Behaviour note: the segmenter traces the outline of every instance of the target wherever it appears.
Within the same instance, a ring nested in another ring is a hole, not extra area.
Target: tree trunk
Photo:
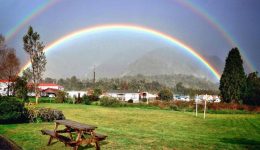
[[[38,99],[39,95],[38,94],[37,86],[34,82],[35,95],[36,104],[38,104]]]
[[[10,90],[9,81],[7,84],[7,95],[9,98],[9,88]]]

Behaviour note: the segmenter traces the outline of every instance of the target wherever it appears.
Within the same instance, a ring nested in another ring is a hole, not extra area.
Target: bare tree
[[[40,42],[40,35],[36,32],[34,32],[32,27],[30,26],[27,33],[26,34],[23,38],[24,46],[24,50],[29,54],[31,63],[31,70],[32,76],[33,86],[35,93],[36,103],[38,103],[38,98],[40,95],[39,91],[37,87],[42,78],[43,73],[45,70],[46,63],[47,63],[45,54],[43,50],[44,50],[44,47],[43,42]]]
[[[3,74],[5,60],[7,53],[7,48],[5,44],[5,39],[1,34],[0,36],[0,78],[2,78]]]
[[[20,62],[16,55],[15,50],[11,48],[9,48],[5,45],[5,41],[3,36],[0,35],[0,78],[3,79],[7,80],[7,95],[9,96],[11,86],[11,82],[14,81],[19,71]]]

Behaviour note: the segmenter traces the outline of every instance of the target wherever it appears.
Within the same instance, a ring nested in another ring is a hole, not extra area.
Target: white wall
[[[69,97],[73,98],[74,97],[78,97],[78,93],[80,93],[80,97],[83,97],[83,95],[87,95],[87,92],[85,91],[67,91]]]
[[[116,98],[120,100],[127,101],[131,99],[132,99],[134,103],[138,103],[139,101],[139,93],[108,93],[108,95],[114,98]]]
[[[7,91],[8,85],[7,87],[7,82],[0,82],[0,95],[3,96],[7,96]],[[12,91],[9,91],[9,95],[13,94],[12,93]],[[8,83],[11,84],[11,83],[12,82]]]

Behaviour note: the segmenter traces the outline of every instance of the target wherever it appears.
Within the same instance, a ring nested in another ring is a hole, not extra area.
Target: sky
[[[35,0],[31,1],[27,0],[0,0],[0,34],[5,35],[8,47],[14,47],[23,65],[28,61],[28,57],[23,48],[22,38],[30,24],[41,35],[41,39],[46,46],[58,39],[77,30],[98,25],[117,24],[127,24],[145,27],[156,30],[174,37],[188,45],[194,49],[202,56],[217,56],[224,62],[229,51],[233,47],[239,47],[244,60],[249,64],[244,66],[247,72],[260,71],[260,44],[259,40],[260,30],[260,0],[254,0],[193,0],[192,1],[186,0],[61,0],[53,1]],[[113,59],[115,55],[140,55],[152,50],[172,46],[167,43],[155,37],[136,32],[124,31],[116,32],[102,32],[94,34],[81,36],[67,42],[46,53],[48,62],[46,74],[55,77],[60,77],[75,74],[84,65],[85,70],[90,70],[94,65],[98,65]],[[202,65],[188,54],[184,59],[189,61],[193,61],[199,65]],[[70,67],[72,74],[68,73],[66,66]],[[183,49],[174,47],[174,50],[181,51]],[[57,69],[60,74],[52,72]],[[87,74],[87,71],[81,74]]]

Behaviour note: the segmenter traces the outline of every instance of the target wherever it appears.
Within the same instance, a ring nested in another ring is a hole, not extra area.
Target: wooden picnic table
[[[49,146],[54,138],[62,142],[67,146],[73,147],[74,150],[77,150],[79,146],[80,145],[84,145],[94,143],[96,148],[96,150],[100,150],[99,140],[100,141],[105,140],[107,136],[100,134],[96,133],[95,130],[97,127],[95,126],[77,122],[76,121],[68,120],[56,120],[55,122],[55,126],[54,130],[41,130],[42,134],[50,136],[48,144]],[[58,128],[60,125],[64,125],[66,127],[62,130],[58,130]],[[69,137],[62,135],[63,133],[67,133]],[[76,138],[73,138],[73,133],[75,133],[76,134]]]

